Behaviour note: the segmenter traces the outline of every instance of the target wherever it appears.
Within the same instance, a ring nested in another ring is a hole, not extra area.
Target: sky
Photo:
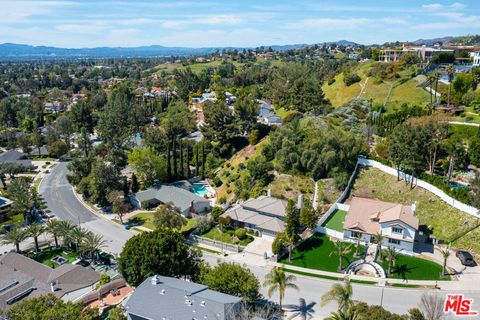
[[[121,0],[0,0],[0,43],[15,43],[73,48],[107,46],[121,46],[128,47],[146,45],[180,46],[187,47],[254,47],[262,45],[301,44],[310,44],[344,39],[364,44],[382,43],[389,41],[402,41],[480,33],[480,0],[464,0],[460,2],[411,0],[325,1],[303,0],[299,1],[269,0],[209,0],[205,1]]]

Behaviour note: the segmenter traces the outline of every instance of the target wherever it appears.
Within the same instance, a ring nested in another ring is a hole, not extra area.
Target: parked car
[[[461,261],[462,265],[467,266],[476,266],[476,262],[474,261],[473,257],[469,252],[465,251],[457,251],[456,254],[457,258]]]

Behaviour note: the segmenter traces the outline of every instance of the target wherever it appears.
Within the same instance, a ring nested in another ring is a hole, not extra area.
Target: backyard
[[[26,255],[36,261],[53,268],[57,267],[60,265],[51,260],[55,257],[61,257],[67,260],[63,263],[69,264],[73,263],[78,257],[78,252],[64,252],[64,249],[60,248],[54,248],[48,247],[50,248],[44,248],[40,253],[28,252]]]
[[[352,190],[352,193],[368,194],[375,198],[383,201],[401,203],[405,205],[410,205],[416,202],[417,208],[415,214],[419,219],[420,225],[424,225],[432,231],[434,236],[439,238],[447,242],[452,242],[455,247],[472,250],[478,254],[480,253],[480,239],[478,227],[480,223],[480,220],[460,211],[460,210],[450,206],[438,197],[426,190],[418,187],[412,189],[403,181],[397,181],[396,177],[383,172],[378,169],[372,168],[362,168],[359,173]]]
[[[343,232],[343,224],[345,220],[347,213],[346,211],[336,209],[329,217],[324,223],[322,226],[326,227],[326,228],[340,232]]]

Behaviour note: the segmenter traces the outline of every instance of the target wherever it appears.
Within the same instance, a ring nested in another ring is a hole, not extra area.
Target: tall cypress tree
[[[199,176],[199,145],[197,142],[196,146],[196,150],[195,163],[195,168],[196,176]]]
[[[190,165],[190,146],[191,145],[187,144],[187,148],[186,165],[187,177],[189,178],[191,176]]]
[[[202,144],[202,179],[205,179],[205,165],[206,161],[205,156],[205,146],[203,142]]]
[[[171,145],[169,141],[167,144],[167,180],[170,181],[172,177],[171,170]]]
[[[180,152],[180,175],[182,178],[185,177],[184,163],[183,148],[183,144],[181,139],[180,138],[179,144],[180,144],[179,148]]]
[[[177,159],[176,144],[176,137],[174,137],[173,140],[172,148],[173,156],[173,175],[175,180],[177,179],[178,175]]]

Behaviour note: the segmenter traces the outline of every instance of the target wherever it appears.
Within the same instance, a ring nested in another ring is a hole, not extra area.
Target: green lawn
[[[128,220],[128,221],[138,223],[139,225],[152,230],[155,230],[154,217],[153,218],[154,212],[150,212],[146,211],[147,212],[142,212],[137,214],[133,217]],[[187,224],[184,225],[180,230],[180,232],[184,232],[191,231],[197,226],[197,222],[195,219],[191,218],[192,219],[187,219]]]
[[[378,169],[372,168],[362,168],[359,173],[353,187],[353,192],[360,190],[363,192],[369,193],[374,197],[383,201],[399,203],[406,205],[410,205],[416,201],[417,203],[416,215],[419,219],[420,225],[424,225],[433,231],[433,235],[447,242],[453,241],[453,245],[458,248],[469,249],[480,255],[480,231],[478,227],[480,220],[460,211],[450,206],[438,197],[426,190],[418,187],[411,189],[402,181],[398,182],[396,177],[383,172]]]
[[[347,213],[346,211],[336,209],[325,222],[323,226],[329,229],[330,229],[341,232],[343,231],[343,224],[345,220]]]
[[[403,255],[400,255],[397,260],[394,267],[392,269],[392,273],[389,278],[405,279],[410,280],[449,280],[449,278],[441,278],[442,266],[432,261],[415,257]],[[381,264],[386,272],[388,266],[387,262],[383,261],[382,260]]]
[[[24,222],[24,219],[23,214],[16,214],[18,215],[13,215],[10,220],[8,220],[4,222],[0,223],[0,230],[2,229],[3,225],[18,224],[16,223],[20,224]]]
[[[236,232],[233,230],[225,230],[222,232],[218,227],[214,227],[208,232],[200,236],[205,237],[213,240],[220,241],[221,241],[225,243],[234,244],[238,244],[244,246],[248,245],[249,243],[253,241],[253,237],[249,235],[248,234],[246,239],[240,240],[237,239],[234,234]]]
[[[317,233],[297,247],[292,253],[292,261],[288,263],[288,256],[284,257],[280,262],[281,263],[307,268],[315,269],[332,272],[337,272],[339,260],[338,256],[334,253],[330,255],[331,252],[336,252],[334,244],[327,235]],[[342,267],[344,268],[348,266],[348,264],[355,260],[353,256],[356,247],[352,244],[350,253],[344,256]],[[360,249],[360,254],[363,254],[363,248]]]
[[[78,254],[76,252],[72,252],[68,254],[63,254],[63,249],[45,248],[39,253],[28,252],[26,255],[31,258],[41,263],[50,267],[58,267],[59,265],[50,260],[56,256],[61,256],[67,259],[67,264],[70,264],[74,262],[78,258]]]

